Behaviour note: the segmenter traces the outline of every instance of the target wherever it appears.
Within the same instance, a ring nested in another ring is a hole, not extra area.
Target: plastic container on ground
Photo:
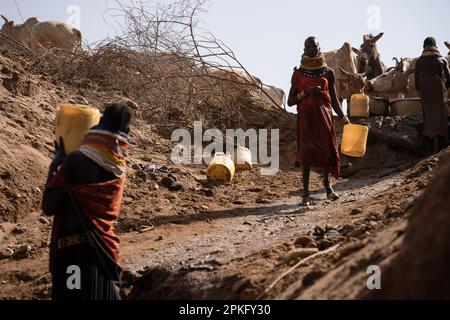
[[[216,153],[214,157],[208,166],[206,175],[208,180],[217,180],[222,181],[225,183],[230,183],[233,179],[235,172],[235,166],[233,161],[230,156],[223,153]]]

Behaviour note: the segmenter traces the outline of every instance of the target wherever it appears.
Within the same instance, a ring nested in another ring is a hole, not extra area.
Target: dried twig
[[[263,298],[270,290],[274,288],[276,284],[278,284],[281,280],[292,272],[300,266],[311,260],[320,256],[325,255],[335,250],[339,247],[339,244],[323,251],[318,252],[305,258],[298,262],[298,263],[288,270],[281,275],[266,288],[256,299],[259,300]]]

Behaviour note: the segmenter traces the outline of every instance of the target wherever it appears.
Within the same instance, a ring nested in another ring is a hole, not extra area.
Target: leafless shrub
[[[165,123],[169,130],[171,125],[191,127],[194,120],[203,120],[208,126],[222,128],[243,126],[240,111],[243,101],[253,98],[257,99],[259,94],[264,94],[261,81],[251,75],[239,61],[232,50],[208,31],[198,26],[199,14],[205,11],[205,0],[181,0],[168,4],[154,4],[150,6],[141,1],[131,1],[127,6],[117,1],[117,6],[108,13],[124,22],[118,36],[91,45],[81,52],[66,52],[62,50],[54,49],[43,52],[35,57],[31,66],[52,77],[57,81],[62,81],[83,86],[92,83],[108,90],[120,91],[123,95],[138,101],[144,109],[141,115],[145,119],[154,123]]]

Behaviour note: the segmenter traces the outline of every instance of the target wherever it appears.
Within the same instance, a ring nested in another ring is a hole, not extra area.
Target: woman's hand
[[[55,142],[55,146],[54,157],[51,164],[51,168],[52,168],[55,170],[64,162],[66,154],[65,153],[65,149],[64,142],[62,137],[60,137],[59,142],[60,143]]]
[[[344,126],[350,124],[351,124],[351,123],[348,117],[346,116],[345,116],[341,118],[342,123]]]
[[[321,93],[321,87],[319,86],[315,86],[317,87],[311,87],[304,90],[305,94],[313,96],[313,95],[317,95]]]

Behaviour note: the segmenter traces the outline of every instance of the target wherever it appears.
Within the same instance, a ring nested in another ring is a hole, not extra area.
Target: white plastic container
[[[251,152],[248,148],[240,146],[238,146],[235,150],[234,154],[234,158],[235,168],[239,170],[251,170],[252,168],[252,156]]]

